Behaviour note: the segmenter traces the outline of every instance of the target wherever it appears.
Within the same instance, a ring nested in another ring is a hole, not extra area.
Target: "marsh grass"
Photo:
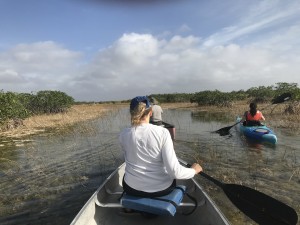
[[[1,136],[7,137],[18,138],[46,131],[48,129],[54,129],[59,130],[66,126],[73,125],[79,122],[91,120],[102,116],[118,108],[128,106],[121,104],[91,104],[89,105],[86,104],[82,105],[75,105],[70,108],[68,112],[63,113],[51,114],[36,115],[28,118],[23,121],[23,125],[13,129],[7,131],[1,132]]]
[[[5,151],[0,151],[0,164],[2,172],[0,191],[0,218],[19,213],[26,213],[30,209],[31,211],[42,210],[47,214],[48,208],[55,203],[56,199],[60,196],[67,195],[73,191],[76,186],[80,185],[79,189],[83,189],[87,192],[96,188],[94,183],[89,181],[94,173],[100,174],[107,171],[109,160],[104,160],[112,153],[107,150],[113,147],[106,143],[106,140],[94,139],[100,135],[98,129],[88,126],[84,123],[79,123],[82,119],[86,121],[88,119],[93,120],[99,116],[106,115],[111,109],[102,110],[100,114],[96,106],[85,111],[81,110],[77,110],[74,116],[81,116],[81,118],[75,118],[72,123],[64,123],[59,120],[59,128],[50,133],[40,134],[41,139],[46,139],[42,142],[47,145],[41,146],[39,142],[32,141],[32,142],[27,141],[26,148],[12,148]],[[58,122],[56,119],[58,115],[49,119],[47,124],[36,123],[44,117],[34,118],[34,126],[41,125],[47,129]],[[18,161],[11,160],[9,153],[18,155]],[[88,112],[90,112],[95,109],[95,115],[84,115]],[[67,118],[63,115],[60,115],[63,120],[70,119],[69,114]],[[81,141],[91,142],[83,146]],[[75,128],[70,124],[76,124]],[[19,140],[15,136],[13,140]],[[95,173],[93,167],[97,168]],[[103,116],[103,121],[107,118]],[[4,145],[10,144],[8,141]],[[109,124],[109,121],[104,125]]]
[[[48,129],[54,129],[59,130],[66,126],[73,125],[79,122],[95,119],[107,114],[113,110],[120,108],[128,107],[128,104],[85,104],[81,105],[74,105],[67,113],[48,114],[32,116],[23,121],[23,125],[16,128],[0,132],[1,136],[8,137],[13,137],[17,138],[46,131]],[[285,113],[290,105],[291,104],[287,102],[275,105],[265,104],[259,104],[259,109],[263,109],[262,111],[266,119],[266,123],[274,127],[283,128],[288,128],[298,132],[300,131],[300,114],[296,109],[294,114]],[[195,112],[199,111],[220,112],[231,114],[233,118],[236,116],[242,116],[245,111],[248,110],[249,103],[246,101],[238,101],[232,107],[199,106],[194,103],[166,103],[161,105],[163,109],[187,109]]]
[[[261,110],[266,119],[266,124],[273,127],[282,128],[287,128],[298,133],[300,130],[300,106],[296,103],[294,104],[290,102],[283,103],[274,105],[267,104],[269,103],[258,104],[258,109]],[[231,107],[204,106],[199,106],[196,104],[187,103],[165,104],[162,105],[163,108],[184,109],[188,109],[194,112],[204,111],[213,112],[222,112],[226,114],[232,114],[233,119],[237,116],[242,116],[249,108],[249,101],[239,101],[234,103]],[[293,112],[289,114],[291,106],[293,108]]]
[[[0,149],[0,168],[1,172],[0,199],[0,218],[6,216],[25,211],[32,206],[32,210],[44,209],[47,211],[47,205],[52,204],[57,196],[62,196],[72,191],[75,186],[79,185],[86,190],[90,188],[95,189],[94,183],[90,182],[90,176],[89,171],[94,170],[93,166],[97,168],[97,174],[107,171],[109,161],[103,158],[111,158],[110,154],[114,154],[106,150],[115,147],[108,144],[109,140],[99,138],[102,130],[109,130],[111,121],[107,119],[106,115],[116,112],[118,108],[126,107],[123,105],[108,104],[94,105],[78,105],[74,106],[66,113],[62,113],[47,115],[39,115],[31,117],[25,120],[23,126],[5,132],[1,132]],[[91,126],[98,118],[102,118],[103,128]],[[30,136],[32,134],[38,134],[39,138],[37,139]],[[47,145],[41,146],[41,142]]]
[[[27,143],[27,148],[23,154],[25,161],[19,165],[5,155],[0,155],[0,162],[4,162],[6,168],[5,172],[8,178],[7,183],[3,185],[3,190],[12,190],[12,192],[3,192],[0,196],[0,215],[11,215],[21,211],[33,202],[41,208],[55,201],[55,196],[60,196],[71,191],[76,184],[80,184],[83,190],[91,188],[96,184],[87,182],[93,179],[94,174],[101,174],[116,166],[112,161],[117,161],[117,149],[111,140],[116,138],[114,135],[104,136],[101,129],[109,131],[115,116],[111,113],[118,108],[127,108],[128,104],[122,105],[108,104],[106,105],[79,105],[72,107],[69,112],[59,114],[35,116],[24,121],[24,126],[6,133],[7,137],[11,137],[15,144]],[[204,144],[196,141],[184,144],[189,148],[185,150],[194,149],[183,153],[189,155],[182,158],[193,158],[201,164],[214,177],[227,183],[235,183],[243,185],[252,185],[259,189],[261,184],[257,181],[256,176],[273,178],[277,173],[264,166],[259,166],[261,162],[250,164],[241,165],[237,159],[228,159],[226,151],[221,151],[219,146],[215,144]],[[267,124],[274,124],[279,127],[293,127],[297,130],[298,115],[291,115],[283,114],[287,104],[281,104],[275,107],[262,104],[258,108],[264,108],[263,112],[267,120]],[[228,216],[233,223],[238,225],[253,224],[245,216],[233,207],[230,201],[224,201],[224,194],[218,190],[219,188],[202,178],[201,183],[206,185],[206,189],[214,198],[218,205],[229,209]],[[172,104],[162,104],[163,109],[186,109],[196,111],[217,111],[231,114],[233,119],[238,115],[242,115],[248,108],[248,102],[238,102],[232,108],[199,107],[195,104],[186,103]],[[54,132],[45,134],[42,138],[48,138],[48,142],[53,145],[58,145],[61,139],[65,139],[57,151],[45,150],[41,147],[24,136],[34,133],[41,133],[50,129]],[[282,161],[286,162],[286,169],[293,172],[288,176],[291,181],[300,177],[299,167],[291,151],[287,151],[282,157]],[[236,169],[240,167],[245,171],[251,171],[251,178],[247,181],[242,179],[245,172],[242,173]],[[89,125],[102,116],[101,122],[104,128],[98,129]],[[108,114],[112,115],[110,119],[103,117]],[[91,123],[79,123],[84,121],[90,121]],[[65,132],[72,137],[66,137]],[[68,153],[71,158],[65,158]],[[226,164],[232,165],[226,168]],[[86,142],[83,146],[81,142]],[[289,120],[291,124],[287,125]],[[91,169],[92,165],[96,167]]]
[[[248,157],[249,162],[244,162],[237,159],[232,155],[228,157],[225,150],[216,145],[207,146],[200,143],[187,142],[183,143],[195,151],[189,156],[199,162],[203,167],[206,173],[209,174],[216,179],[228,184],[232,183],[247,186],[259,191],[261,191],[270,196],[274,197],[280,201],[290,204],[293,202],[293,206],[296,211],[300,212],[300,204],[292,200],[293,193],[298,193],[297,186],[293,186],[293,182],[299,180],[300,176],[299,166],[295,155],[293,155],[293,149],[287,151],[277,163],[281,163],[283,166],[279,169],[273,166],[275,161],[271,160],[269,163],[268,158],[259,158],[260,153],[255,151],[251,152],[248,152],[249,158]],[[241,225],[247,224],[248,225],[256,224],[238,210],[224,194],[220,188],[200,176],[195,177],[203,187],[205,191],[209,194],[232,224]],[[273,184],[274,188],[266,188],[266,186]],[[290,189],[293,192],[289,193]],[[276,189],[276,195],[274,192]]]

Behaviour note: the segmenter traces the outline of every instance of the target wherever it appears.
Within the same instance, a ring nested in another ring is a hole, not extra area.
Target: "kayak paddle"
[[[272,104],[270,105],[282,103],[289,100],[291,98],[291,94],[289,93],[285,93],[281,94],[281,95],[277,97],[272,100]],[[238,122],[230,126],[225,127],[213,132],[214,133],[218,133],[222,136],[228,135],[229,134],[229,130],[233,127],[240,123],[241,122]],[[263,111],[266,107],[262,109]]]
[[[261,225],[296,225],[298,220],[298,216],[295,210],[289,206],[263,193],[248,187],[236,184],[227,184],[217,180],[211,177],[205,173],[201,171],[200,175],[211,181],[222,189],[232,203],[241,211],[246,215],[257,223]],[[181,163],[186,165],[187,167],[191,167],[191,165],[184,162],[180,160]]]
[[[213,132],[214,133],[218,133],[222,136],[228,135],[229,134],[229,130],[233,127],[240,123],[240,121],[236,123],[235,124],[230,126],[224,127],[218,130]]]
[[[272,102],[271,104],[267,106],[260,110],[263,110],[271,105],[278,104],[285,102],[289,100],[290,100],[290,99],[292,95],[289,93],[285,93],[281,94],[282,95],[275,97],[277,98],[273,98],[271,102]]]
[[[272,100],[272,104],[276,104],[284,102],[290,99],[291,97],[291,93],[285,93],[281,94],[281,95],[277,97]]]

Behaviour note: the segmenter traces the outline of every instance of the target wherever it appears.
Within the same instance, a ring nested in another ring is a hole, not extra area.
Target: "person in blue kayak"
[[[258,110],[257,109],[257,104],[253,102],[249,104],[249,111],[246,111],[244,114],[242,121],[244,126],[262,126],[261,121],[265,121],[265,118],[262,113]]]
[[[189,179],[202,171],[202,167],[198,163],[194,163],[191,168],[187,168],[181,165],[180,164],[176,155],[171,137],[169,131],[165,128],[161,126],[157,126],[149,123],[152,112],[152,108],[149,99],[145,96],[137,96],[131,100],[130,106],[131,122],[131,127],[123,129],[119,136],[119,140],[125,159],[126,166],[123,181],[123,188],[126,193],[130,195],[145,197],[156,197],[166,195],[173,191],[176,185],[176,179]]]

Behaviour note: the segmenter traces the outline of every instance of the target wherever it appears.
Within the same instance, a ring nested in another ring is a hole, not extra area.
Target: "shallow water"
[[[45,134],[31,137],[26,140],[0,140],[0,224],[69,224],[80,209],[90,196],[110,173],[122,162],[117,138],[120,130],[129,124],[128,109],[122,109],[103,118],[71,127],[60,133],[50,131]],[[227,183],[236,183],[249,186],[265,193],[293,207],[300,214],[300,188],[300,139],[288,130],[281,130],[277,128],[274,130],[278,137],[278,142],[277,146],[251,142],[239,134],[233,126],[230,136],[223,136],[210,132],[234,124],[234,115],[227,115],[204,112],[194,114],[187,110],[165,110],[163,115],[165,121],[176,126],[176,139],[174,143],[175,149],[179,157],[192,163],[196,158],[201,163],[206,173]],[[242,215],[230,202],[219,188],[199,176],[198,180],[221,208],[233,224],[256,224]]]

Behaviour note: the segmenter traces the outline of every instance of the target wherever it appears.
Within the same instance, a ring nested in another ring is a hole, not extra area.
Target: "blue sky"
[[[217,89],[223,91],[246,89],[253,87],[274,85],[279,82],[300,83],[300,0],[253,0],[249,1],[239,0],[175,0],[147,1],[143,0],[144,4],[132,0],[124,4],[124,0],[114,0],[113,4],[106,0],[0,0],[0,90],[29,93],[44,90],[60,90],[80,101],[97,101],[130,99],[135,96],[162,93],[192,93],[200,91]]]

